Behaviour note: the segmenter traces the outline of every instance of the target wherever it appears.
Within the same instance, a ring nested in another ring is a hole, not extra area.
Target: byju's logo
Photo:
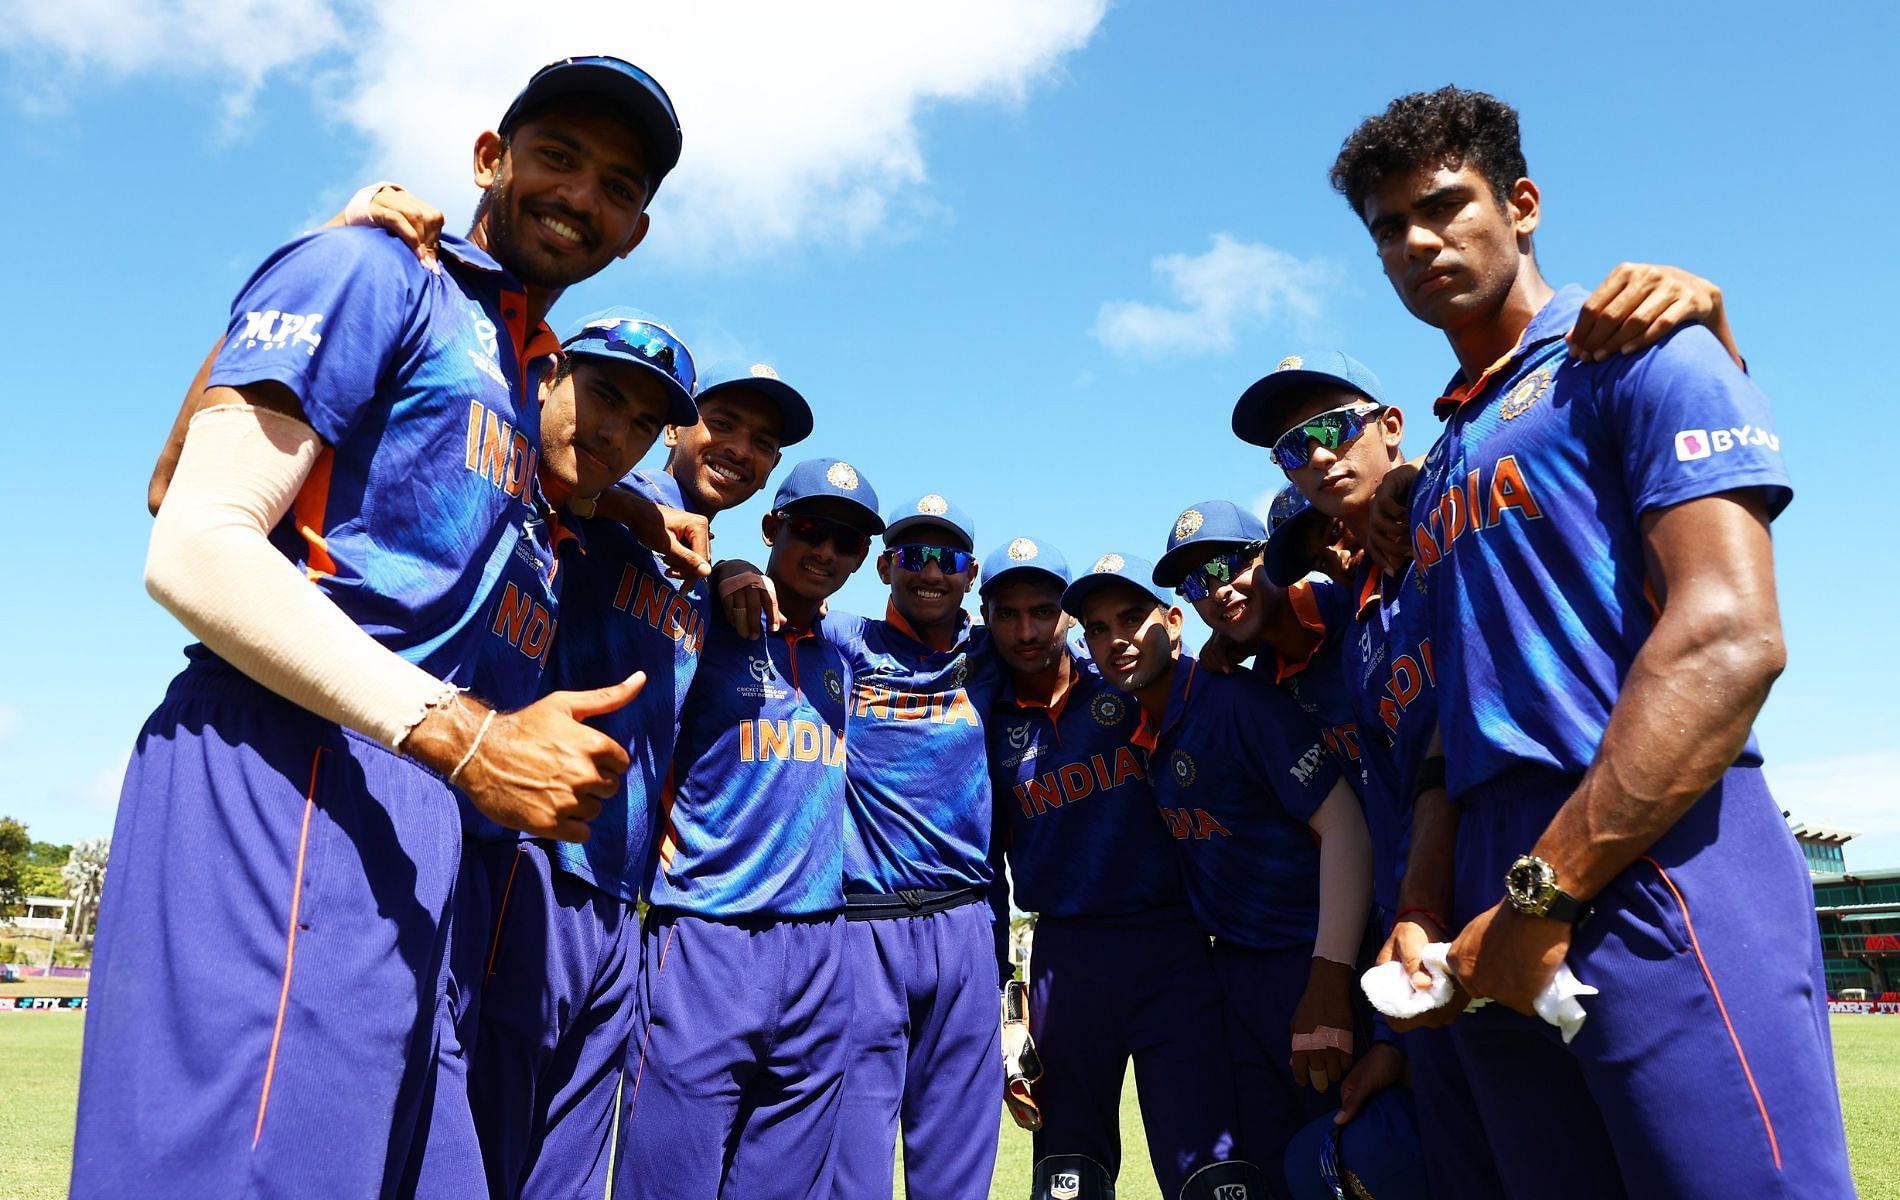
[[[280,349],[288,345],[302,346],[311,356],[323,340],[316,330],[326,314],[319,313],[307,314],[282,313],[276,309],[260,312],[254,311],[245,313],[245,328],[239,338],[245,349],[262,348],[268,350]]]
[[[1780,447],[1779,436],[1766,429],[1745,425],[1707,430],[1693,429],[1680,431],[1674,438],[1676,457],[1683,462],[1708,458],[1714,454],[1725,453],[1738,447],[1764,447],[1778,454]]]
[[[1675,452],[1679,461],[1690,461],[1709,457],[1711,453],[1707,430],[1683,430],[1675,436]]]

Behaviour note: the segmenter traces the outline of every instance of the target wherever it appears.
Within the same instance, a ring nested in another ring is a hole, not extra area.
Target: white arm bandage
[[[268,541],[269,533],[290,507],[323,447],[309,425],[286,415],[245,405],[220,405],[202,410],[192,419],[170,488],[154,523],[145,572],[146,589],[212,651],[255,680],[302,707],[395,749],[431,707],[452,702],[457,690],[396,655],[361,630]]]
[[[1309,827],[1320,841],[1320,891],[1318,927],[1313,956],[1349,966],[1355,962],[1364,935],[1371,899],[1371,846],[1362,810],[1348,784],[1342,778],[1309,820]]]
[[[343,210],[344,224],[350,226],[374,226],[376,222],[370,211],[370,205],[377,193],[385,188],[401,191],[401,187],[389,181],[377,181],[357,191],[351,198]]]

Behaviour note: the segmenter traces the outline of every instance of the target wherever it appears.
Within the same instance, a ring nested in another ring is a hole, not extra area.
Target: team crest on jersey
[[[1552,375],[1548,368],[1540,368],[1514,386],[1505,396],[1500,406],[1500,414],[1503,420],[1512,420],[1524,414],[1541,398],[1551,385]]]
[[[843,490],[856,490],[859,486],[859,475],[850,464],[840,461],[834,463],[827,469],[826,480],[833,486]]]
[[[1120,571],[1126,563],[1120,554],[1111,553],[1102,556],[1095,562],[1091,569],[1091,573],[1115,573]]]
[[[1090,707],[1091,716],[1098,724],[1111,727],[1121,722],[1126,713],[1126,702],[1122,697],[1116,694],[1104,692],[1096,697]]]
[[[1170,769],[1177,783],[1184,787],[1192,785],[1197,775],[1196,765],[1192,757],[1185,751],[1175,751],[1170,760]]]
[[[935,493],[926,495],[919,500],[916,507],[918,513],[925,515],[938,516],[944,515],[948,509],[948,504],[944,497]]]
[[[1276,371],[1296,370],[1303,367],[1303,358],[1298,355],[1289,355],[1280,360],[1275,369]]]
[[[1036,543],[1028,538],[1016,538],[1009,545],[1006,552],[1009,559],[1017,562],[1032,560],[1038,556],[1039,549]]]
[[[826,691],[833,701],[841,703],[844,697],[844,692],[840,675],[836,670],[828,669],[824,673],[824,680]]]
[[[1204,523],[1204,518],[1202,513],[1196,509],[1190,508],[1180,514],[1174,526],[1174,538],[1177,542],[1183,539],[1190,537],[1201,529]]]
[[[1049,1177],[1050,1194],[1053,1200],[1073,1200],[1080,1195],[1080,1184],[1079,1173],[1071,1172],[1054,1172]]]
[[[968,665],[967,656],[961,655],[952,663],[950,670],[950,678],[953,686],[961,687],[966,683],[968,672]]]

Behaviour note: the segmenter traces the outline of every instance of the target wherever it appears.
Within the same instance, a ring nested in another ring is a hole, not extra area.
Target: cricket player
[[[1437,408],[1447,422],[1413,488],[1409,526],[1436,665],[1447,790],[1460,812],[1452,873],[1452,969],[1467,993],[1501,1001],[1451,1026],[1508,1192],[1549,1196],[1851,1196],[1809,882],[1797,848],[1763,779],[1750,725],[1783,661],[1768,525],[1792,495],[1768,403],[1706,329],[1686,328],[1638,355],[1584,362],[1568,355],[1565,337],[1586,297],[1543,280],[1533,249],[1542,199],[1521,155],[1516,112],[1490,95],[1450,88],[1403,97],[1351,133],[1333,167],[1333,180],[1372,236],[1388,278],[1413,315],[1444,331],[1461,368]],[[1599,993],[1585,998],[1587,1021],[1568,1045],[1529,1008],[1563,962]]]
[[[605,1190],[618,1113],[624,1119],[623,1075],[639,1023],[637,983],[641,960],[637,905],[652,868],[655,818],[673,757],[680,715],[708,639],[710,583],[695,576],[675,577],[665,560],[613,517],[629,491],[655,504],[692,509],[708,518],[752,498],[780,460],[781,447],[802,440],[812,429],[811,409],[802,394],[762,366],[699,390],[696,416],[676,412],[662,433],[670,448],[665,471],[632,471],[620,488],[581,494],[577,505],[594,515],[569,519],[586,551],[562,560],[562,625],[548,652],[548,690],[584,689],[640,670],[649,682],[633,703],[591,720],[594,727],[627,748],[631,763],[620,794],[602,805],[585,844],[527,838],[480,849],[491,910],[485,919],[479,1029],[470,1058],[471,1097],[493,1196],[571,1196]]]
[[[625,752],[578,722],[628,702],[639,680],[502,713],[461,692],[472,682],[500,574],[535,497],[541,431],[534,390],[553,339],[541,320],[558,290],[594,274],[645,237],[647,197],[679,157],[678,121],[657,82],[617,58],[567,59],[540,72],[476,147],[476,181],[485,193],[469,240],[443,238],[440,275],[380,232],[343,229],[308,234],[277,250],[244,286],[154,526],[147,587],[201,640],[142,732],[127,775],[114,835],[119,857],[105,896],[75,1144],[73,1195],[377,1194],[401,1188],[426,1138],[435,1024],[442,1010],[448,909],[461,846],[459,795],[492,821],[552,836],[577,839],[626,766]]]
[[[650,886],[635,1063],[628,1082],[630,1122],[620,1173],[621,1190],[642,1197],[828,1197],[850,1047],[852,957],[846,952],[843,893],[848,661],[828,639],[821,607],[865,560],[872,535],[884,529],[872,483],[845,461],[820,457],[796,465],[779,488],[763,529],[784,625],[750,640],[719,624],[712,628],[683,711],[675,759],[662,802],[658,864]]]
[[[1151,786],[1181,856],[1189,904],[1208,934],[1222,985],[1227,1044],[1239,1079],[1240,1127],[1232,1180],[1264,1188],[1276,1177],[1286,1140],[1321,1106],[1343,1076],[1355,1051],[1354,964],[1365,933],[1369,894],[1367,833],[1356,799],[1322,750],[1306,718],[1286,695],[1253,676],[1204,673],[1180,644],[1184,616],[1154,581],[1175,579],[1134,556],[1110,553],[1066,589],[1062,607],[1081,621],[1088,647],[1105,680],[1142,705],[1136,743],[1147,748]]]
[[[1066,560],[1053,545],[1032,537],[1016,537],[999,547],[982,565],[980,592],[986,625],[1007,678],[988,725],[991,781],[998,812],[997,853],[1005,850],[1016,904],[1036,914],[1026,1020],[1042,1067],[1029,1095],[1038,1116],[1032,1198],[1057,1196],[1063,1175],[1075,1176],[1079,1198],[1108,1197],[1120,1168],[1119,1100],[1131,1058],[1152,1164],[1163,1196],[1180,1197],[1192,1177],[1209,1186],[1221,1173],[1197,1174],[1233,1156],[1237,1101],[1233,1074],[1220,1038],[1221,1004],[1208,941],[1188,907],[1176,854],[1133,739],[1140,708],[1068,648],[1072,620],[1060,606],[1070,580]]]

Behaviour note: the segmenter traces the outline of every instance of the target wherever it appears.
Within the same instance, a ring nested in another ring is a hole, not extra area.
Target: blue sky
[[[3,476],[0,618],[15,631],[0,684],[0,808],[57,841],[108,832],[124,757],[187,639],[142,590],[145,478],[184,387],[254,262],[373,177],[401,179],[466,223],[468,148],[536,66],[565,53],[616,52],[650,67],[675,93],[686,134],[686,162],[661,193],[649,244],[563,300],[555,324],[612,302],[663,314],[715,369],[766,360],[813,399],[819,431],[795,452],[847,457],[886,495],[936,489],[974,514],[982,550],[1029,533],[1085,562],[1112,548],[1154,555],[1179,509],[1215,495],[1251,502],[1279,482],[1263,455],[1227,433],[1232,399],[1284,354],[1335,345],[1370,363],[1413,417],[1412,449],[1426,446],[1427,406],[1453,365],[1441,338],[1407,316],[1382,280],[1364,232],[1324,179],[1341,137],[1395,94],[1449,82],[1491,90],[1518,106],[1546,208],[1538,251],[1548,278],[1593,283],[1621,259],[1679,263],[1720,282],[1755,376],[1773,399],[1798,498],[1775,528],[1790,664],[1759,725],[1773,781],[1797,816],[1864,831],[1849,866],[1900,866],[1900,701],[1882,663],[1886,619],[1864,612],[1897,585],[1880,346],[1894,344],[1884,286],[1900,264],[1884,211],[1900,184],[1892,143],[1892,11],[1863,5],[1847,34],[1768,5],[1531,6],[1503,21],[1496,6],[1036,3],[619,6],[605,35],[598,5],[537,4],[534,30],[511,30],[509,9],[479,2],[449,29],[420,3],[250,2],[185,16],[175,2],[85,10],[0,3],[0,145],[15,181],[2,198],[12,290],[0,303],[15,366],[5,411],[20,440]],[[718,550],[753,552],[761,502],[720,518]],[[869,570],[844,593],[848,607],[882,608]]]

